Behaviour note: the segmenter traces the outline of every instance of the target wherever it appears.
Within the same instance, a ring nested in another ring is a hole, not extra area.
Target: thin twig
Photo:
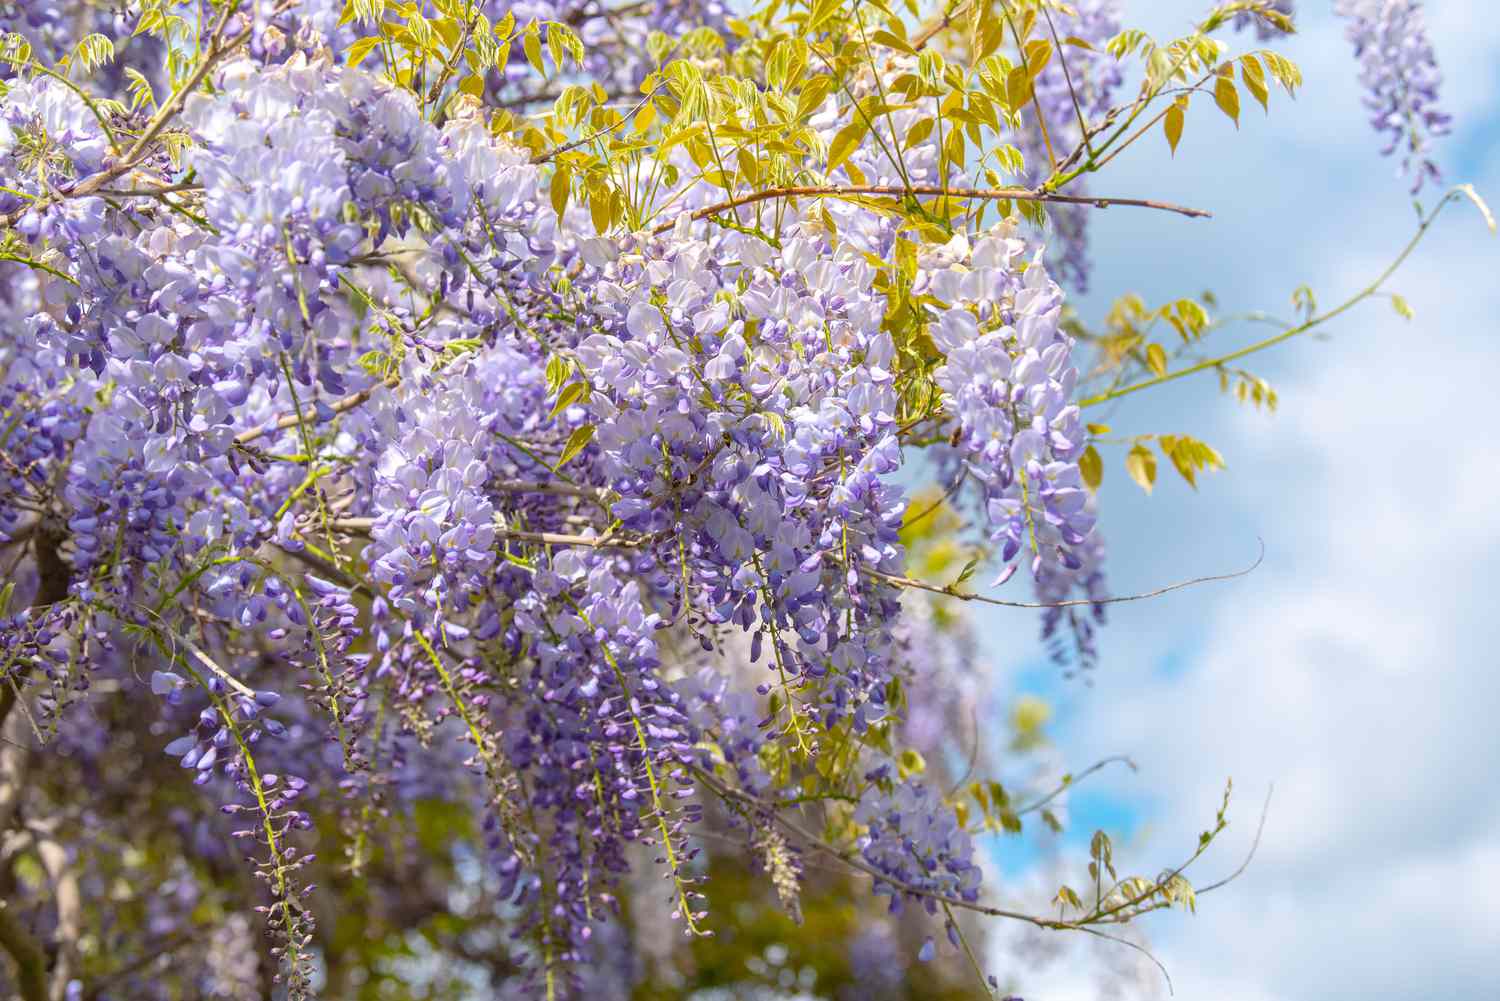
[[[1133,771],[1138,771],[1136,764],[1129,756],[1118,755],[1105,758],[1074,776],[1069,777],[1051,792],[1040,799],[1015,811],[1018,817],[1040,809],[1067,790],[1072,788],[1089,776],[1116,762],[1124,763]]]
[[[967,1],[957,5],[950,11],[946,12],[928,26],[920,31],[910,42],[913,49],[919,51],[924,48],[935,36],[952,24],[954,20],[965,13],[970,5]]]
[[[1146,948],[1123,937],[1110,934],[1088,926],[1080,926],[1078,930],[1115,943],[1124,945],[1139,952],[1152,962],[1162,974],[1167,984],[1169,995],[1174,995],[1173,983],[1166,967],[1161,961]]]
[[[1228,876],[1200,889],[1196,889],[1195,893],[1199,895],[1213,891],[1234,881],[1245,872],[1253,860],[1258,850],[1268,813],[1274,789],[1274,782],[1268,789],[1252,844],[1245,858],[1238,868]]]
[[[1117,604],[1144,600],[1202,584],[1232,580],[1248,575],[1260,566],[1265,556],[1264,540],[1258,539],[1259,552],[1253,563],[1244,569],[1224,574],[1199,577],[1179,582],[1147,592],[1096,599],[1073,599],[1056,602],[1026,602],[997,599],[972,592],[961,591],[955,586],[945,586],[870,569],[861,569],[867,575],[897,586],[918,589],[967,601],[973,601],[1003,607],[1033,609],[1042,609]]]
[[[606,127],[601,128],[590,134],[532,157],[532,164],[543,163],[571,150],[588,144],[615,131],[631,120],[640,109],[655,96],[662,87],[658,86],[644,96],[616,122]]]

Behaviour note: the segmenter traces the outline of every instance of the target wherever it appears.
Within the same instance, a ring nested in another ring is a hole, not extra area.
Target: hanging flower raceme
[[[1399,154],[1401,175],[1410,179],[1413,195],[1428,181],[1439,181],[1441,174],[1431,155],[1431,141],[1450,132],[1452,118],[1438,107],[1442,77],[1427,30],[1422,5],[1416,0],[1337,0],[1335,12],[1347,20],[1346,34],[1360,63],[1360,81],[1366,91],[1364,100],[1373,129],[1387,139],[1383,155]]]
[[[933,324],[933,338],[947,359],[933,374],[958,425],[956,440],[970,471],[983,486],[987,518],[1005,566],[999,581],[1006,580],[1024,560],[1035,577],[1051,566],[1075,567],[1081,564],[1075,550],[1087,540],[1095,524],[1077,462],[1088,447],[1080,411],[1073,398],[1078,372],[1071,358],[1073,340],[1060,329],[1061,291],[1047,276],[1039,254],[1025,262],[1023,241],[1001,233],[980,238],[971,249],[961,237],[925,261],[921,288],[950,306]]]

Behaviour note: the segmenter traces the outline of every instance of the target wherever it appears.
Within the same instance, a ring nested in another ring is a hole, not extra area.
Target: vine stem
[[[1090,397],[1079,402],[1080,407],[1096,406],[1147,389],[1208,370],[1217,368],[1272,347],[1308,332],[1336,318],[1366,300],[1377,295],[1382,287],[1413,253],[1442,211],[1449,203],[1463,197],[1470,198],[1485,215],[1493,233],[1495,228],[1486,206],[1470,186],[1462,185],[1449,190],[1429,214],[1423,217],[1416,232],[1397,257],[1372,283],[1338,306],[1279,333],[1238,350],[1184,368]]]

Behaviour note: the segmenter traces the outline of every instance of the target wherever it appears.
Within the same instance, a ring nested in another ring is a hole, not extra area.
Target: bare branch
[[[400,384],[399,377],[392,377],[381,382],[344,397],[329,405],[330,409],[336,413],[342,413],[355,408],[367,401],[382,386],[392,388]],[[242,446],[251,443],[268,434],[298,426],[300,418],[295,414],[286,414],[272,423],[242,433],[235,438],[235,445]]]
[[[963,199],[1011,200],[1086,205],[1102,209],[1117,205],[1146,208],[1171,212],[1193,218],[1209,218],[1213,214],[1208,211],[1156,200],[1068,195],[1022,188],[959,188],[930,185],[811,185],[775,187],[738,196],[688,213],[687,218],[696,222],[727,210],[778,198],[815,197],[840,197],[870,195],[898,197],[909,196],[927,196]],[[669,231],[676,225],[675,221],[658,225],[652,232],[657,235]]]

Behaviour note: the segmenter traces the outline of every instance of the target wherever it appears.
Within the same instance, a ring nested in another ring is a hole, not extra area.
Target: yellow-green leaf
[[[1033,79],[1039,75],[1050,61],[1053,51],[1051,43],[1043,39],[1034,39],[1025,45],[1025,60],[1027,73]]]
[[[530,65],[540,74],[545,75],[540,37],[535,21],[528,25],[523,37],[523,50]]]
[[[596,232],[603,233],[608,230],[610,223],[610,192],[603,188],[589,190],[589,205],[591,216]]]
[[[1181,138],[1185,123],[1185,115],[1186,101],[1179,99],[1167,110],[1164,122],[1164,131],[1171,151],[1174,155]]]
[[[580,453],[589,443],[594,435],[595,429],[593,425],[584,425],[571,432],[560,458],[554,467],[554,471],[559,470]]]
[[[860,142],[868,131],[868,125],[863,119],[848,124],[836,134],[830,146],[829,157],[826,170],[830,174],[835,170],[857,149]]]
[[[1085,484],[1092,490],[1097,491],[1102,483],[1103,475],[1103,461],[1094,445],[1089,445],[1079,462],[1079,469]]]
[[[555,419],[557,415],[585,396],[587,392],[587,385],[582,382],[573,382],[564,387],[558,395],[558,398],[551,412],[550,418]]]
[[[1154,453],[1144,445],[1138,443],[1129,452],[1126,459],[1127,472],[1138,485],[1149,494],[1153,490],[1156,477],[1157,462]]]
[[[811,34],[815,32],[826,22],[839,12],[842,0],[817,0],[807,21],[804,29],[807,34]]]
[[[1166,376],[1168,369],[1168,361],[1165,351],[1160,344],[1152,343],[1147,347],[1147,364],[1157,377]]]
[[[922,143],[932,133],[934,126],[934,119],[930,117],[923,117],[913,124],[907,132],[903,142],[906,149],[911,149]]]
[[[655,105],[650,101],[646,101],[636,114],[634,124],[634,131],[638,134],[648,131],[654,123],[657,117]]]
[[[916,55],[916,51],[908,42],[889,31],[882,29],[874,32],[870,39],[873,43],[895,49],[909,55]]]
[[[1243,82],[1252,95],[1262,106],[1264,110],[1268,111],[1268,98],[1269,94],[1262,65],[1254,55],[1246,55],[1241,61],[1241,74]]]
[[[1225,76],[1221,76],[1216,79],[1214,94],[1216,103],[1222,112],[1238,126],[1240,107],[1238,89],[1231,78]]]
[[[571,168],[564,162],[558,166],[551,181],[550,190],[551,204],[558,216],[562,217],[566,209],[571,189]]]
[[[358,66],[374,47],[380,43],[381,39],[377,36],[359,38],[350,45],[347,51],[347,60],[349,66]]]
[[[1215,471],[1224,468],[1222,456],[1215,450],[1203,442],[1187,436],[1161,435],[1159,441],[1162,451],[1169,459],[1178,472],[1189,485],[1196,489],[1196,474],[1202,470]]]
[[[1032,90],[1032,81],[1023,67],[1014,67],[1007,76],[1006,83],[1006,102],[1011,111],[1016,111],[1023,107],[1030,99]]]

